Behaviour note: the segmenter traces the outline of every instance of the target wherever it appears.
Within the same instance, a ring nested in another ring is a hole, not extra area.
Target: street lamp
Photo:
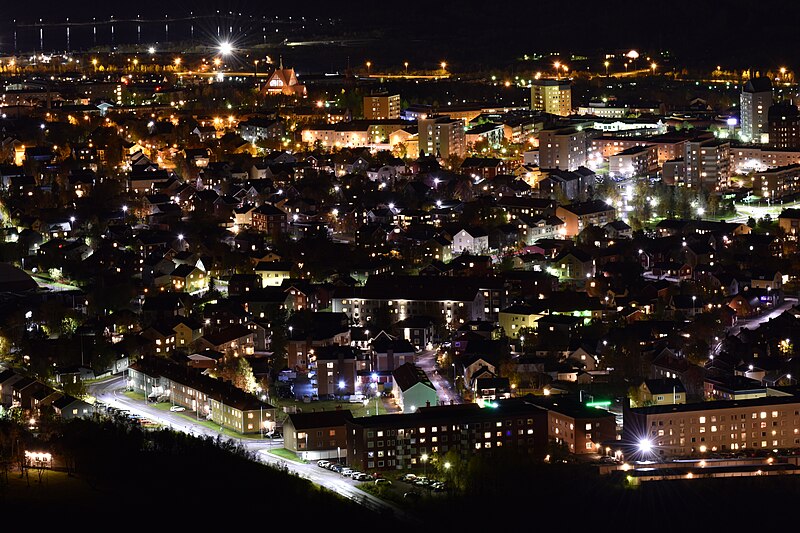
[[[692,315],[694,316],[696,313],[695,309],[696,295],[693,295],[692,297],[693,307],[693,311]]]
[[[440,64],[442,71],[446,71],[446,69],[447,63],[444,61],[443,60]]]
[[[408,73],[408,69],[409,63],[410,62],[406,61],[404,62],[405,72],[406,76]]]
[[[606,73],[606,77],[608,77],[609,74],[607,73],[610,71],[608,71],[610,64],[610,63],[607,59],[604,63]]]
[[[218,48],[221,55],[225,56],[231,54],[233,50],[233,48],[232,44],[228,41],[224,41],[220,43]]]
[[[428,458],[429,456],[425,453],[423,454],[422,454],[420,458],[423,463],[424,467],[424,476],[427,477],[426,475],[427,469],[427,464]]]
[[[555,61],[553,65],[556,73],[556,76],[558,79],[561,66],[561,64],[559,61]]]
[[[369,77],[370,71],[371,65],[372,65],[371,61],[366,61],[366,66],[368,75]]]
[[[657,64],[654,62],[650,65],[653,75],[655,75]]]

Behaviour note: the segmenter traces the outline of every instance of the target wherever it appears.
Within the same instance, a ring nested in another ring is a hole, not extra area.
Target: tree
[[[218,373],[220,378],[224,380],[229,381],[238,388],[247,392],[255,392],[257,385],[251,366],[245,358],[234,354],[233,350],[229,348],[223,358]]]
[[[80,379],[76,379],[71,383],[66,383],[63,387],[63,392],[68,395],[80,399],[82,399],[86,397],[88,393],[84,382]]]

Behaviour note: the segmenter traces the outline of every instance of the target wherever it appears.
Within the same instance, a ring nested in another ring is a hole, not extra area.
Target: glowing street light
[[[604,63],[606,73],[606,77],[608,77],[609,73],[609,69],[610,63],[607,59]]]
[[[446,71],[446,69],[447,63],[444,61],[443,60],[440,64],[442,70],[445,71]]]
[[[657,65],[654,61],[650,66],[653,74],[655,75],[656,71]]]
[[[649,455],[653,450],[653,445],[650,439],[645,438],[640,440],[638,444],[638,448],[641,453],[645,455]]]
[[[220,53],[220,54],[224,56],[229,55],[233,52],[233,48],[232,44],[228,41],[224,41],[219,44],[218,49]]]
[[[366,61],[366,65],[368,76],[370,73],[370,69],[372,64],[371,61]]]
[[[422,454],[420,458],[423,463],[424,467],[424,474],[426,477],[427,467],[427,462],[429,457],[428,454],[424,453],[425,454]]]
[[[180,57],[176,57],[174,60],[174,64],[177,68],[178,67],[181,65],[182,60]]]
[[[407,61],[404,62],[405,71],[406,75],[408,74],[408,70],[409,62]]]

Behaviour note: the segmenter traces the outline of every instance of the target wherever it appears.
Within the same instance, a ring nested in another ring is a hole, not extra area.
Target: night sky
[[[69,17],[76,20],[113,15],[117,18],[139,14],[144,18],[216,10],[269,15],[319,16],[341,17],[349,32],[380,30],[396,41],[399,46],[411,46],[422,41],[446,50],[448,46],[465,53],[510,55],[549,49],[582,53],[632,48],[654,51],[667,49],[687,59],[722,63],[727,62],[795,65],[800,39],[795,23],[800,17],[800,3],[785,1],[778,7],[772,2],[702,0],[659,2],[637,0],[607,1],[570,0],[560,1],[491,2],[474,0],[405,3],[390,7],[384,3],[363,0],[340,2],[314,0],[298,2],[267,2],[251,0],[230,0],[219,2],[178,0],[166,4],[156,0],[139,0],[135,4],[110,2],[98,3],[43,0],[32,8],[18,1],[4,7],[4,15],[10,19],[31,20]]]

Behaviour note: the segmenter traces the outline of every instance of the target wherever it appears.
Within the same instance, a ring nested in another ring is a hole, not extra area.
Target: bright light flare
[[[653,449],[653,445],[651,441],[650,440],[645,438],[646,439],[641,439],[638,444],[639,451],[646,454],[650,453]]]
[[[223,55],[223,56],[232,54],[233,50],[233,48],[232,44],[228,41],[224,41],[219,44],[218,48],[221,55]]]

